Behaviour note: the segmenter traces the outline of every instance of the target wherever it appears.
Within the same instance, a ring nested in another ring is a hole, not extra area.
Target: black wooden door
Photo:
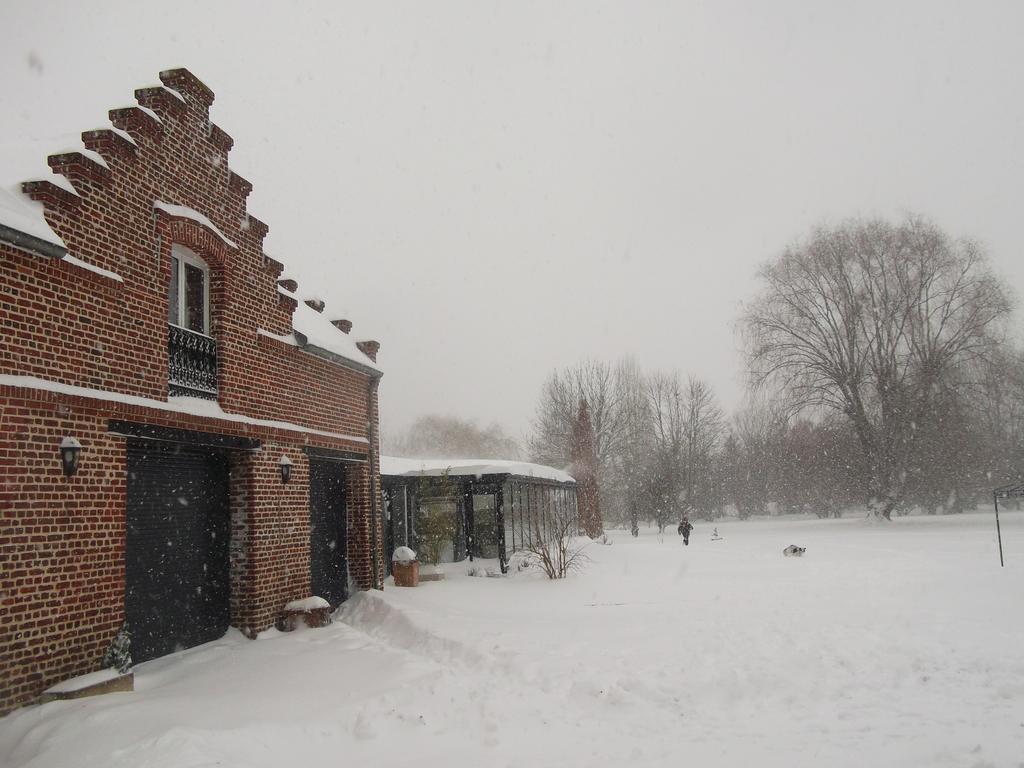
[[[228,467],[224,455],[174,444],[145,441],[129,441],[127,457],[126,572],[126,617],[131,635],[131,656],[136,663],[222,637],[230,621]]]
[[[310,459],[310,549],[312,594],[324,598],[335,607],[347,598],[347,557],[345,479],[345,466],[338,462]]]

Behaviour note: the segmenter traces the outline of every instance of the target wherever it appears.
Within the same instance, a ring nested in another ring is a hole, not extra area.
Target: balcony
[[[169,366],[169,396],[182,395],[217,400],[217,345],[215,340],[208,336],[173,325],[169,325],[168,342]]]

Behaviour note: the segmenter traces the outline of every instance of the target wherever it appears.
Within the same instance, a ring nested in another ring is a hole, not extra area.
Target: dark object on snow
[[[125,621],[103,656],[101,663],[101,669],[114,668],[122,675],[128,672],[132,665],[130,652],[131,634]]]
[[[720,541],[724,539],[718,533],[716,526],[713,530],[711,537],[711,541]]]
[[[690,533],[693,529],[693,526],[688,519],[684,517],[680,523],[677,530],[679,535],[683,537],[684,546],[688,546],[688,544]]]
[[[1019,509],[1020,500],[1024,497],[1024,483],[1017,482],[1009,485],[1005,485],[995,489],[993,492],[993,500],[994,504],[1000,562],[1001,568],[1005,565],[1004,561],[999,518],[999,498],[1006,500],[1015,499],[1017,503],[1017,509]]]
[[[784,556],[789,557],[801,557],[807,549],[803,547],[799,547],[795,545],[788,545],[783,551]]]

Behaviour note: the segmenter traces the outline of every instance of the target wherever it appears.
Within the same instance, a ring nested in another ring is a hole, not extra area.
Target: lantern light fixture
[[[59,448],[61,459],[62,467],[64,475],[69,477],[73,475],[77,472],[79,465],[79,458],[82,447],[79,441],[75,438],[71,436],[65,436],[61,442]]]
[[[291,474],[292,466],[292,462],[286,455],[282,455],[278,462],[282,484],[288,484]]]

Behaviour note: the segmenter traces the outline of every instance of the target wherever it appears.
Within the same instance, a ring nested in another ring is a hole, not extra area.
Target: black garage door
[[[326,599],[334,608],[347,598],[347,553],[345,487],[345,464],[328,460],[310,459],[310,530],[311,586],[312,594]]]
[[[129,441],[127,454],[126,617],[131,634],[131,656],[136,663],[221,637],[228,630],[230,614],[228,466],[223,454],[176,444],[150,441]]]

